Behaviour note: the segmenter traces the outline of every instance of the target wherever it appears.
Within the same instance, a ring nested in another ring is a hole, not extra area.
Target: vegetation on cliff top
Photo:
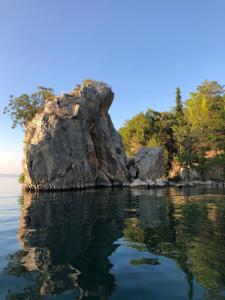
[[[9,113],[11,117],[13,123],[12,124],[12,128],[14,128],[18,126],[19,125],[26,128],[26,124],[33,118],[37,111],[43,107],[44,103],[47,99],[53,99],[55,95],[54,96],[54,92],[52,88],[48,88],[41,86],[39,86],[35,92],[30,95],[28,94],[23,94],[18,97],[14,97],[12,94],[10,97],[8,105],[5,107],[3,113]]]
[[[3,111],[4,114],[9,113],[12,120],[12,128],[19,126],[25,128],[27,124],[31,121],[37,112],[41,110],[44,105],[46,100],[50,101],[55,99],[56,97],[52,88],[42,86],[38,86],[36,91],[30,95],[25,93],[18,97],[10,96],[8,104]],[[81,87],[98,87],[98,89],[102,89],[107,86],[104,82],[100,81],[96,81],[88,78],[83,81],[82,85],[76,85],[73,91],[74,94],[79,94]]]
[[[216,166],[225,169],[225,91],[223,86],[214,81],[210,82],[206,80],[199,87],[198,85],[196,92],[191,93],[189,98],[183,103],[181,97],[181,91],[179,87],[176,90],[175,107],[169,112],[159,112],[149,109],[144,113],[140,113],[135,116],[124,124],[119,131],[123,141],[127,155],[134,156],[141,146],[146,146],[155,147],[159,146],[163,147],[166,158],[166,173],[168,174],[174,164],[178,164],[187,171],[194,167],[200,174],[204,175],[205,171],[208,171]]]

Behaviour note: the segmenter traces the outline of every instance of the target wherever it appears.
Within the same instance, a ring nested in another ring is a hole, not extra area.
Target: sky
[[[111,86],[115,94],[114,101],[110,110],[110,114],[116,128],[122,126],[125,121],[137,113],[150,108],[161,111],[169,110],[174,104],[176,86],[180,86],[184,100],[204,79],[216,80],[221,84],[225,84],[225,0],[37,0],[0,0],[0,173],[21,173],[21,167],[23,140],[23,132],[21,128],[12,130],[10,117],[2,114],[2,110],[7,103],[11,94],[18,96],[23,93],[31,93],[40,85],[54,88],[56,93],[68,91],[86,78],[105,81]]]

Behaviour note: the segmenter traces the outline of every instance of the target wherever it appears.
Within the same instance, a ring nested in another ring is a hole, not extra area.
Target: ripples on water
[[[216,190],[195,188],[182,190],[170,189],[147,190],[113,189],[90,190],[78,192],[43,193],[38,195],[30,194],[19,196],[19,191],[14,179],[0,179],[0,299],[69,299],[89,299],[98,300],[114,299],[143,300],[147,299],[160,300],[204,299],[215,300],[225,299],[225,201],[224,190]]]

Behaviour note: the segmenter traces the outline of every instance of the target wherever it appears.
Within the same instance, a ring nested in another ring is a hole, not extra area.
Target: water
[[[28,194],[20,195],[20,189],[16,182],[16,178],[0,178],[0,299],[47,299],[56,299],[125,300],[168,300],[196,299],[217,300],[225,299],[225,190],[218,190],[195,188],[181,190],[173,189],[132,190],[126,189],[112,189],[90,190],[79,192],[68,192],[34,195]]]

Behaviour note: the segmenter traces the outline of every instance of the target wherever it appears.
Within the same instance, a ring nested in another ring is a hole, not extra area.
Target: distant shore
[[[0,177],[14,177],[12,178],[16,177],[19,177],[19,174],[14,174],[4,173],[0,173]]]

